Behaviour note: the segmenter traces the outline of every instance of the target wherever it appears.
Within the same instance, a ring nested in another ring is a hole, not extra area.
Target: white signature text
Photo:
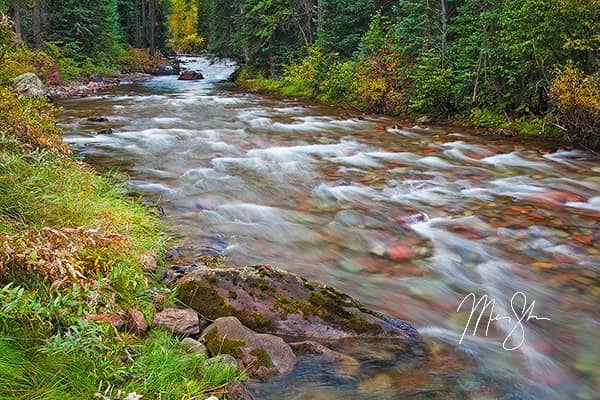
[[[503,348],[508,351],[518,350],[525,343],[525,331],[524,324],[531,320],[549,320],[551,318],[541,317],[534,314],[535,300],[528,304],[526,294],[520,291],[513,293],[510,303],[510,307],[513,315],[501,315],[493,311],[496,305],[496,299],[483,295],[478,299],[474,293],[470,293],[464,297],[457,309],[458,313],[467,301],[471,301],[471,305],[470,314],[460,339],[459,344],[462,342],[473,320],[474,322],[472,336],[475,336],[483,318],[485,325],[485,336],[487,337],[490,326],[493,322],[504,320],[508,321],[509,327],[507,334],[502,344]],[[516,305],[522,303],[522,306]]]

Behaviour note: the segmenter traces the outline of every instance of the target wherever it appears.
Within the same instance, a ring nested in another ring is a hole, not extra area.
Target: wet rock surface
[[[279,374],[286,374],[292,370],[297,361],[294,353],[289,345],[281,338],[273,335],[256,333],[245,326],[235,317],[224,317],[217,319],[203,331],[202,336],[210,353],[215,356],[223,353],[231,355],[240,360],[251,376],[263,380]]]
[[[239,382],[232,382],[227,385],[225,390],[227,394],[227,400],[254,400],[253,396],[249,392],[245,385]]]
[[[203,268],[192,270],[181,278],[177,284],[177,292],[180,299],[205,316],[212,319],[232,315],[238,318],[243,324],[257,331],[292,337],[326,340],[359,337],[374,337],[418,340],[419,336],[416,330],[408,324],[380,314],[368,309],[350,297],[324,284],[309,281],[297,275],[279,270],[267,265],[258,265],[239,268]]]
[[[189,80],[191,81],[196,80],[200,80],[204,79],[204,78],[203,74],[197,71],[185,71],[181,73],[181,74],[178,78],[178,80]]]

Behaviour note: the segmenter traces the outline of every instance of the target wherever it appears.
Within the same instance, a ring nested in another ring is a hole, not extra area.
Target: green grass
[[[111,399],[121,398],[132,392],[142,394],[147,398],[159,398],[165,400],[175,400],[205,398],[210,390],[232,380],[246,378],[237,372],[235,367],[218,363],[206,363],[206,356],[199,354],[186,354],[179,340],[166,331],[156,330],[144,339],[123,336],[119,337],[107,327],[90,322],[85,322],[47,340],[43,337],[32,336],[31,331],[12,324],[2,327],[0,341],[0,399],[92,399],[97,392],[105,393]],[[125,395],[119,396],[119,390]]]
[[[109,325],[86,320],[87,315],[108,312],[122,313],[130,307],[140,309],[150,321],[155,307],[152,299],[142,293],[149,286],[161,286],[144,269],[144,259],[150,254],[160,257],[168,242],[161,221],[141,203],[127,198],[123,178],[113,174],[101,176],[88,166],[71,158],[69,150],[62,144],[54,116],[55,110],[42,100],[18,99],[8,90],[0,88],[0,274],[0,399],[92,399],[98,391],[111,400],[122,399],[132,392],[144,395],[144,399],[205,399],[211,389],[235,379],[244,379],[234,367],[217,363],[205,364],[205,355],[187,355],[178,338],[163,330],[153,329],[144,337],[138,337]]]

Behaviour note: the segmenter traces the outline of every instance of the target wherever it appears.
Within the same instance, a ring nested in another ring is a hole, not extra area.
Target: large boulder
[[[171,65],[166,64],[168,65],[158,65],[154,66],[150,69],[147,72],[152,75],[157,76],[161,76],[178,75],[179,71],[178,67]]]
[[[204,79],[204,77],[201,72],[195,71],[185,71],[181,73],[181,74],[178,78],[178,80],[199,80]]]
[[[203,331],[202,336],[210,353],[214,356],[222,353],[231,355],[242,361],[243,365],[249,371],[250,375],[259,379],[265,380],[275,375],[288,373],[292,370],[297,361],[296,357],[290,346],[281,338],[273,335],[257,333],[246,327],[236,317],[225,317],[217,319]]]
[[[383,315],[368,309],[347,295],[321,283],[311,282],[297,275],[279,270],[267,265],[258,265],[239,268],[198,268],[187,273],[177,282],[177,292],[180,299],[210,320],[225,316],[235,316],[245,325],[258,332],[266,332],[281,336],[328,340],[350,338],[388,338],[408,340],[419,340],[419,335],[415,329],[407,323]]]
[[[44,84],[36,74],[32,73],[26,73],[16,77],[11,81],[13,88],[15,92],[20,97],[45,97],[49,94],[48,90]]]

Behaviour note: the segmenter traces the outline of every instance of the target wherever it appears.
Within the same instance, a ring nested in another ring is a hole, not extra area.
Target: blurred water
[[[412,322],[426,338],[427,354],[386,350],[369,342],[338,349],[354,355],[361,368],[347,368],[306,357],[292,374],[252,388],[260,399],[453,399],[592,399],[600,397],[600,229],[600,159],[588,152],[557,149],[541,141],[482,137],[449,128],[425,129],[407,126],[392,118],[351,115],[326,107],[246,93],[223,81],[233,70],[230,61],[186,60],[186,68],[202,70],[205,81],[182,82],[173,77],[152,78],[117,88],[97,97],[65,101],[61,121],[67,132],[66,138],[87,161],[102,169],[116,168],[129,174],[130,191],[161,203],[174,230],[185,238],[190,255],[225,253],[228,264],[268,263],[337,286],[377,310]],[[517,290],[536,300],[535,314],[552,320],[526,322],[524,343],[517,351],[504,351],[501,344],[512,326],[499,320],[486,338],[483,329],[458,344],[469,314],[466,310],[456,313],[460,301],[470,292],[496,298],[496,313],[511,316],[510,299]],[[110,122],[99,124],[86,121],[90,116],[107,116]],[[112,127],[112,135],[94,135],[95,130]]]

